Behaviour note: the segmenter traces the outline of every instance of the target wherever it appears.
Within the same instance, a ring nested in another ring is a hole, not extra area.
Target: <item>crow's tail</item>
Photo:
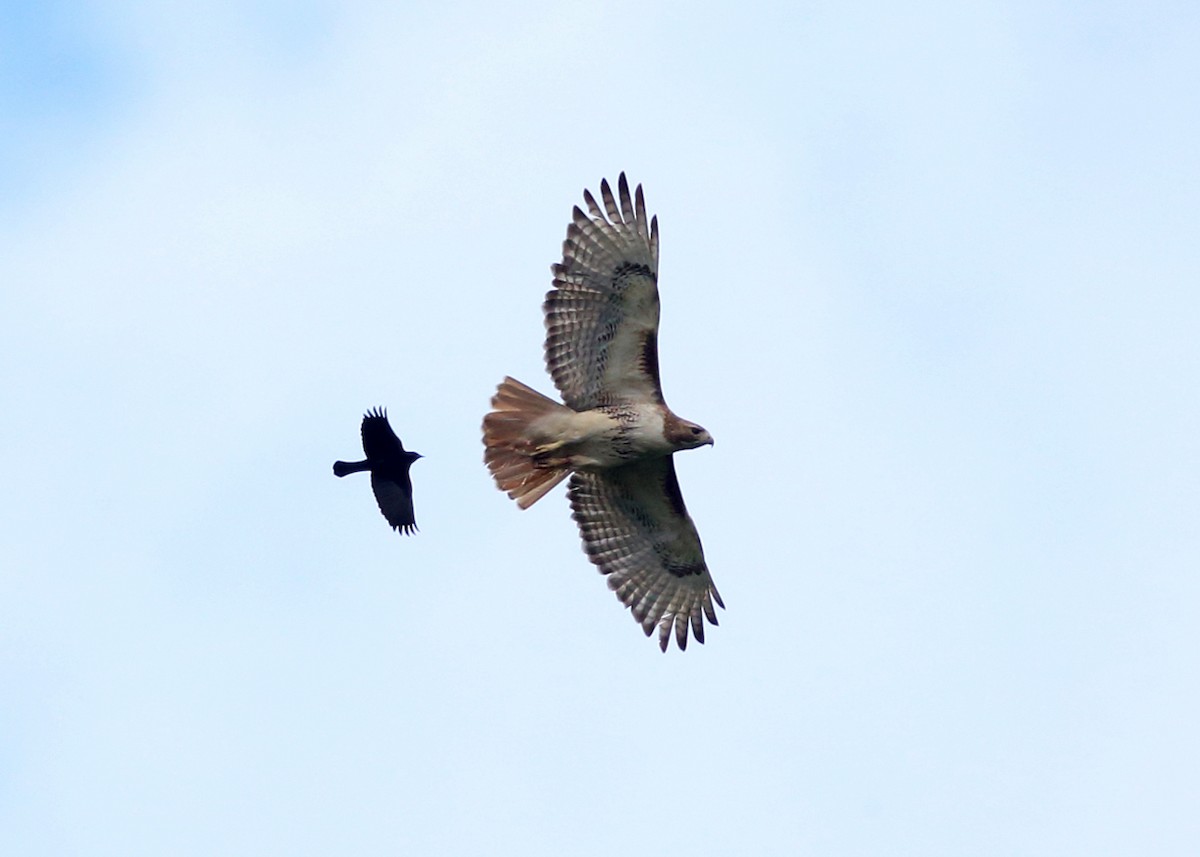
[[[351,473],[364,471],[369,469],[369,463],[366,461],[355,462],[335,461],[333,465],[333,471],[336,477],[342,477]]]

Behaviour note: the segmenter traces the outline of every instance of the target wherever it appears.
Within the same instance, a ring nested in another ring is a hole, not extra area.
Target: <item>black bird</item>
[[[417,530],[413,506],[410,467],[422,455],[405,449],[388,422],[386,411],[377,408],[365,414],[360,428],[366,459],[358,462],[336,461],[333,466],[334,474],[339,477],[355,472],[370,471],[372,487],[381,512],[393,528],[409,535]]]

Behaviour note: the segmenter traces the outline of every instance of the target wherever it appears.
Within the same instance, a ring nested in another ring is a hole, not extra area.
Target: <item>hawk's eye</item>
[[[691,431],[694,436],[698,436],[702,433],[702,429],[697,426],[692,426]]]

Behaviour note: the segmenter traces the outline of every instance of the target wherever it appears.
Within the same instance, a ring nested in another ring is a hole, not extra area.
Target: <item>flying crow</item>
[[[361,427],[362,438],[366,459],[358,462],[336,461],[333,466],[334,474],[339,477],[355,472],[370,471],[372,487],[381,512],[393,528],[409,535],[417,530],[413,506],[411,480],[409,471],[412,464],[422,456],[418,453],[406,450],[390,426],[385,411],[378,408],[364,415]]]

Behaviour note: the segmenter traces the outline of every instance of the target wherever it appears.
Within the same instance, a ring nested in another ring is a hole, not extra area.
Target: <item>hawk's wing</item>
[[[403,451],[402,443],[391,428],[384,410],[377,408],[365,414],[362,422],[361,431],[364,450],[368,460],[385,459],[393,457]]]
[[[648,222],[640,184],[632,200],[624,173],[620,174],[616,199],[606,179],[601,182],[602,209],[588,190],[583,192],[590,215],[575,207],[563,246],[563,262],[553,265],[554,285],[543,306],[547,331],[545,354],[547,367],[566,404],[576,410],[588,410],[601,405],[651,401],[662,402],[657,353],[659,302],[657,287],[658,233],[656,217]]]
[[[696,641],[704,643],[704,615],[714,625],[718,624],[713,603],[724,606],[705,564],[700,539],[683,502],[671,456],[665,456],[599,472],[575,471],[569,480],[569,499],[589,558],[607,578],[608,583],[649,636],[657,624],[661,649],[666,650],[673,626],[679,649],[686,649],[689,621]]]

